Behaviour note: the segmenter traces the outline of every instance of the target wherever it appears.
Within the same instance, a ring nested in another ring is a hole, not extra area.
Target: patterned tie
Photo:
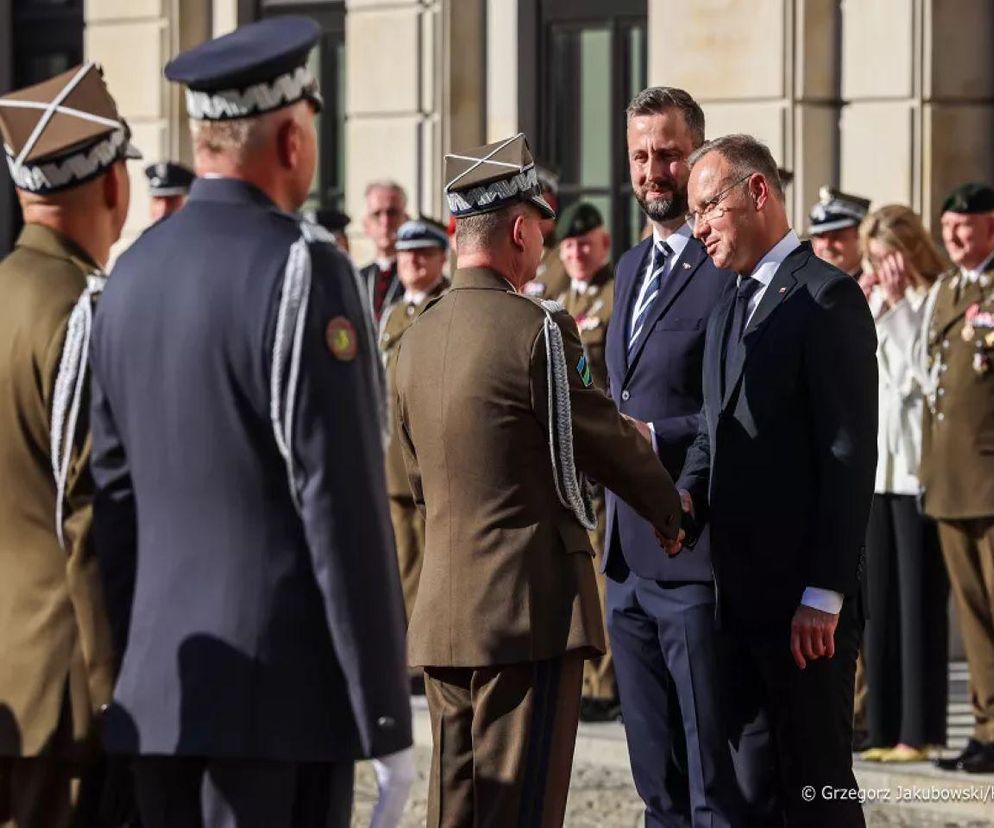
[[[647,288],[643,292],[641,301],[636,305],[627,352],[630,357],[641,334],[650,311],[660,291],[662,277],[672,250],[664,240],[654,244],[653,254],[652,271]]]
[[[375,317],[378,321],[382,314],[387,293],[393,277],[394,266],[392,265],[387,269],[378,269],[374,286],[373,307]]]

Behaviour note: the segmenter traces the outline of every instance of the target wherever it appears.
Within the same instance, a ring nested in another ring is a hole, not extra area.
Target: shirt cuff
[[[651,442],[654,453],[658,454],[657,436],[652,421],[647,423],[651,436]]]
[[[843,595],[835,591],[831,590],[813,587],[806,587],[801,598],[801,604],[830,614],[837,615],[840,613],[843,602]]]

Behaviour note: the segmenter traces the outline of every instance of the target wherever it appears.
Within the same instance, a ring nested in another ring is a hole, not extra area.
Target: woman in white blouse
[[[947,581],[934,524],[921,514],[918,501],[923,398],[922,373],[912,360],[922,330],[928,290],[948,265],[913,210],[900,205],[887,205],[869,214],[859,229],[865,272],[860,281],[875,317],[878,337],[879,397],[878,467],[867,537],[867,579],[868,615],[865,649],[870,750],[862,755],[867,759],[891,762],[924,761],[930,746],[944,745],[947,685]]]

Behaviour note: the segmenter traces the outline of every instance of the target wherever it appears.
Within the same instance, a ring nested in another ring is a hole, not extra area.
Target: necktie
[[[630,357],[641,335],[653,304],[658,296],[661,286],[662,276],[665,271],[668,259],[673,252],[665,241],[661,241],[654,244],[652,270],[648,285],[641,295],[641,299],[636,306],[627,352]]]
[[[726,346],[724,378],[726,383],[731,379],[744,357],[744,350],[742,338],[749,313],[749,304],[750,300],[761,286],[760,282],[750,277],[741,277],[736,290],[736,298]]]
[[[374,287],[373,308],[376,319],[379,320],[382,313],[384,301],[393,276],[393,265],[386,269],[378,269],[375,286]]]

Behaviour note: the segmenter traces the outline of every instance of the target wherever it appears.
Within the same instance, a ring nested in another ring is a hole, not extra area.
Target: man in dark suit
[[[353,269],[326,234],[292,216],[307,196],[317,151],[314,117],[321,101],[305,60],[321,32],[309,18],[282,16],[255,23],[181,54],[165,68],[168,79],[187,84],[198,175],[184,209],[150,228],[118,261],[94,323],[92,414],[95,535],[113,633],[123,657],[111,707],[105,714],[105,742],[112,753],[133,755],[137,800],[145,828],[345,827],[350,823],[353,760],[381,756],[382,772],[409,785],[413,777],[409,699],[404,661],[404,616],[385,493],[380,427],[368,412],[377,409],[376,349]],[[380,798],[386,808],[397,788],[388,781]],[[221,119],[236,111],[241,128]]]
[[[789,228],[775,162],[766,147],[750,136],[732,135],[709,142],[692,154],[688,196],[695,237],[703,242],[714,265],[737,273],[735,292],[722,301],[708,324],[704,361],[704,405],[699,434],[690,450],[679,482],[699,521],[709,516],[711,549],[718,594],[726,709],[736,762],[751,805],[747,825],[782,824],[839,828],[864,825],[851,764],[853,681],[862,620],[859,586],[876,459],[877,400],[876,339],[872,317],[856,281],[819,258]]]
[[[369,184],[365,191],[366,209],[363,219],[363,230],[375,246],[375,259],[360,270],[366,294],[367,303],[371,310],[375,321],[379,322],[385,310],[402,297],[404,289],[398,278],[396,241],[399,228],[408,220],[406,192],[399,184],[391,180],[379,180]]]
[[[605,569],[607,577],[607,619],[635,784],[646,805],[646,825],[734,825],[737,795],[727,743],[718,715],[714,613],[715,599],[707,536],[700,539],[693,551],[671,560],[660,553],[651,525],[615,495],[608,491]],[[660,87],[643,90],[628,107],[628,151],[633,190],[653,227],[653,235],[622,256],[617,267],[613,320],[606,339],[610,393],[622,413],[636,420],[670,473],[676,478],[683,468],[685,452],[696,436],[702,399],[701,372],[705,326],[713,308],[731,287],[731,278],[708,261],[702,245],[692,238],[686,223],[687,156],[704,141],[704,116],[698,104],[684,90]]]

